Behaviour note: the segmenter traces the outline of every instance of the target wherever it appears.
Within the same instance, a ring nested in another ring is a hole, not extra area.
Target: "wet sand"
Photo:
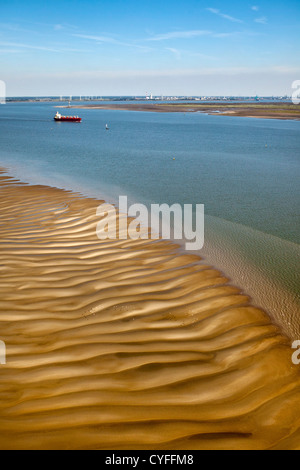
[[[253,307],[247,297],[227,283],[227,279],[215,269],[202,263],[198,256],[180,253],[174,244],[163,241],[99,241],[96,235],[98,201],[55,188],[22,184],[0,172],[0,339],[7,345],[7,364],[0,367],[0,449],[300,449],[300,366],[293,366],[291,343],[262,310]]]
[[[171,103],[167,104],[163,103],[136,103],[114,104],[113,103],[105,104],[92,104],[71,106],[72,109],[98,109],[135,111],[154,112],[172,112],[191,113],[200,112],[212,115],[218,115],[270,119],[293,120],[300,120],[300,106],[289,103],[274,103],[270,104],[262,103],[249,103],[244,104],[230,103],[221,103],[217,104],[213,103]],[[69,108],[69,106],[57,106],[57,108]]]

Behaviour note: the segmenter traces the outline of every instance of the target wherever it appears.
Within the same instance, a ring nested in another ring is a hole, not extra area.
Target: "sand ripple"
[[[268,449],[300,449],[300,369],[292,365],[290,344],[264,312],[256,308],[216,270],[203,264],[197,256],[183,254],[169,242],[128,241],[102,242],[96,238],[96,211],[99,201],[53,188],[25,185],[2,174],[0,181],[0,338],[7,344],[7,366],[0,366],[0,447],[8,449],[32,448],[165,449]]]

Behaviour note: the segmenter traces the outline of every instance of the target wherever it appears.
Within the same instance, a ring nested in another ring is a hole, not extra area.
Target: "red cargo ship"
[[[82,120],[83,119],[77,116],[60,116],[62,115],[58,113],[60,112],[57,112],[54,118],[55,121],[62,122],[81,122]]]

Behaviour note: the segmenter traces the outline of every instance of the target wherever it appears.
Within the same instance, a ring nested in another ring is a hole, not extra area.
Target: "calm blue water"
[[[299,267],[300,220],[299,216],[300,196],[299,180],[300,174],[300,122],[216,116],[209,116],[199,113],[150,113],[126,111],[92,110],[62,110],[63,114],[80,114],[84,121],[80,124],[56,123],[52,120],[56,111],[52,103],[13,103],[0,107],[0,165],[10,168],[12,173],[24,181],[55,185],[116,202],[120,194],[128,195],[131,202],[152,203],[204,203],[207,216],[206,243],[202,254],[223,270],[243,288],[247,289],[258,303],[269,309],[280,310],[280,316],[294,308],[290,304],[299,300]],[[265,303],[257,285],[249,280],[255,270],[274,285],[277,292],[288,292],[291,297],[281,302],[282,294],[278,295],[275,307]],[[233,260],[233,249],[239,262]],[[276,262],[279,256],[287,261]],[[110,128],[109,132],[105,131],[106,122]]]

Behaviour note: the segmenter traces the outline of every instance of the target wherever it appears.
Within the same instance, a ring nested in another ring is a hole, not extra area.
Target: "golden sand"
[[[300,449],[300,366],[292,366],[290,342],[270,320],[264,312],[256,308],[216,270],[203,264],[198,256],[181,254],[175,245],[162,241],[99,241],[96,235],[96,209],[100,202],[54,188],[24,185],[2,174],[0,181],[0,339],[7,345],[7,365],[0,366],[0,449],[89,449]]]

